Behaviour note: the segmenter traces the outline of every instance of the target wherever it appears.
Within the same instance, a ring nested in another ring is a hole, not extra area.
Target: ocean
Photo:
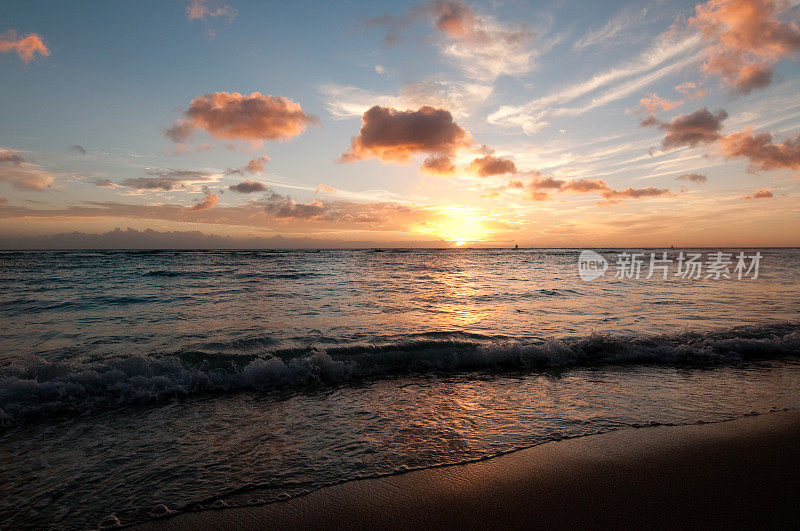
[[[482,459],[552,440],[662,424],[706,423],[800,407],[800,249],[724,249],[735,258],[722,275],[679,276],[677,260],[647,279],[650,252],[676,260],[680,252],[712,255],[712,249],[595,249],[611,264],[604,276],[588,281],[579,276],[579,249],[212,251],[0,251],[0,510],[4,527],[94,528],[111,513],[128,525],[171,512],[272,503],[342,481]],[[622,252],[643,254],[641,276],[613,274]],[[761,253],[757,276],[733,269],[740,250],[749,256]]]

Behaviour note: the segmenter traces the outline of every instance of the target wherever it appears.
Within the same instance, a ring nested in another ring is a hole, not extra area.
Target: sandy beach
[[[423,527],[470,528],[501,527],[505,528],[632,527],[666,528],[677,526],[730,527],[793,527],[800,524],[800,411],[784,411],[713,424],[640,428],[548,443],[481,462],[414,471],[393,476],[349,482],[322,489],[302,497],[265,506],[188,513],[141,525],[140,529],[181,529],[270,528],[289,529],[382,528],[409,529]]]

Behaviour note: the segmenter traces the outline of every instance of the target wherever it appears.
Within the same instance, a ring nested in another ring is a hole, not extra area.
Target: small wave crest
[[[244,390],[280,391],[407,374],[480,370],[486,371],[521,370],[537,371],[612,364],[715,365],[800,355],[800,325],[783,324],[743,327],[722,331],[646,336],[618,336],[598,333],[579,338],[565,339],[553,338],[528,342],[508,340],[478,341],[443,339],[413,339],[385,345],[358,344],[324,349],[309,348],[291,352],[273,352],[258,356],[197,355],[134,356],[91,362],[32,360],[25,364],[0,368],[0,425],[10,426],[31,418],[69,413],[85,413],[96,409],[145,403],[212,392],[232,392]]]

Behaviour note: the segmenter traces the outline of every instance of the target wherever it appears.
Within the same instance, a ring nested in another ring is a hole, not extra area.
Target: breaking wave
[[[263,391],[282,391],[401,375],[466,371],[540,371],[613,364],[645,364],[703,366],[737,363],[753,360],[800,356],[800,324],[774,324],[734,328],[730,330],[647,336],[625,336],[595,333],[581,338],[548,339],[526,342],[503,339],[416,339],[381,345],[359,344],[325,349],[309,348],[290,351],[275,351],[256,356],[213,354],[190,352],[159,356],[134,356],[93,362],[51,361],[37,358],[23,364],[0,368],[0,425],[11,426],[32,418],[62,414],[84,413],[99,409],[152,402],[207,393],[248,390]]]

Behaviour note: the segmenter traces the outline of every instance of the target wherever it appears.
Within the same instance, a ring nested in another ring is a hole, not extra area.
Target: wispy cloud
[[[650,8],[646,6],[644,7],[625,7],[605,24],[600,28],[589,31],[573,43],[572,49],[579,51],[592,47],[600,45],[607,44],[617,41],[630,32],[632,27],[650,19]]]
[[[391,45],[401,41],[401,33],[417,20],[424,20],[432,25],[439,40],[436,45],[441,56],[455,65],[468,78],[488,83],[503,75],[516,75],[528,73],[534,68],[533,59],[543,51],[534,47],[546,48],[553,43],[534,42],[534,33],[523,23],[511,24],[501,23],[490,15],[477,12],[463,0],[432,0],[423,5],[415,6],[402,16],[387,14],[371,19],[367,25],[384,27],[387,31],[385,43]],[[546,33],[540,28],[539,34]]]
[[[692,36],[677,38],[671,33],[665,33],[647,50],[636,59],[596,74],[589,79],[554,91],[549,94],[519,106],[503,106],[487,117],[491,124],[520,127],[529,134],[537,132],[555,116],[577,115],[608,104],[649,86],[657,80],[674,73],[684,67],[700,60],[702,56],[698,50],[701,40],[699,36]],[[576,107],[566,108],[564,105],[584,97],[604,87],[610,87],[606,91]]]
[[[186,189],[193,184],[214,182],[218,180],[219,176],[213,173],[202,171],[169,169],[171,170],[148,170],[149,177],[130,178],[122,180],[119,185],[136,190],[170,191],[180,189]],[[107,180],[94,183],[100,186],[107,186]]]
[[[206,27],[206,34],[210,37],[214,37],[216,33],[213,24],[213,20],[220,20],[229,25],[233,22],[238,13],[236,9],[218,0],[189,0],[185,9],[187,19],[191,21],[196,20],[202,21]]]
[[[370,108],[375,105],[390,107],[401,110],[416,109],[425,106],[449,109],[456,117],[467,117],[488,98],[492,91],[492,86],[478,83],[457,83],[450,81],[440,81],[428,80],[404,85],[396,94],[384,94],[347,85],[328,84],[322,85],[319,89],[329,113],[338,119],[360,117]]]

